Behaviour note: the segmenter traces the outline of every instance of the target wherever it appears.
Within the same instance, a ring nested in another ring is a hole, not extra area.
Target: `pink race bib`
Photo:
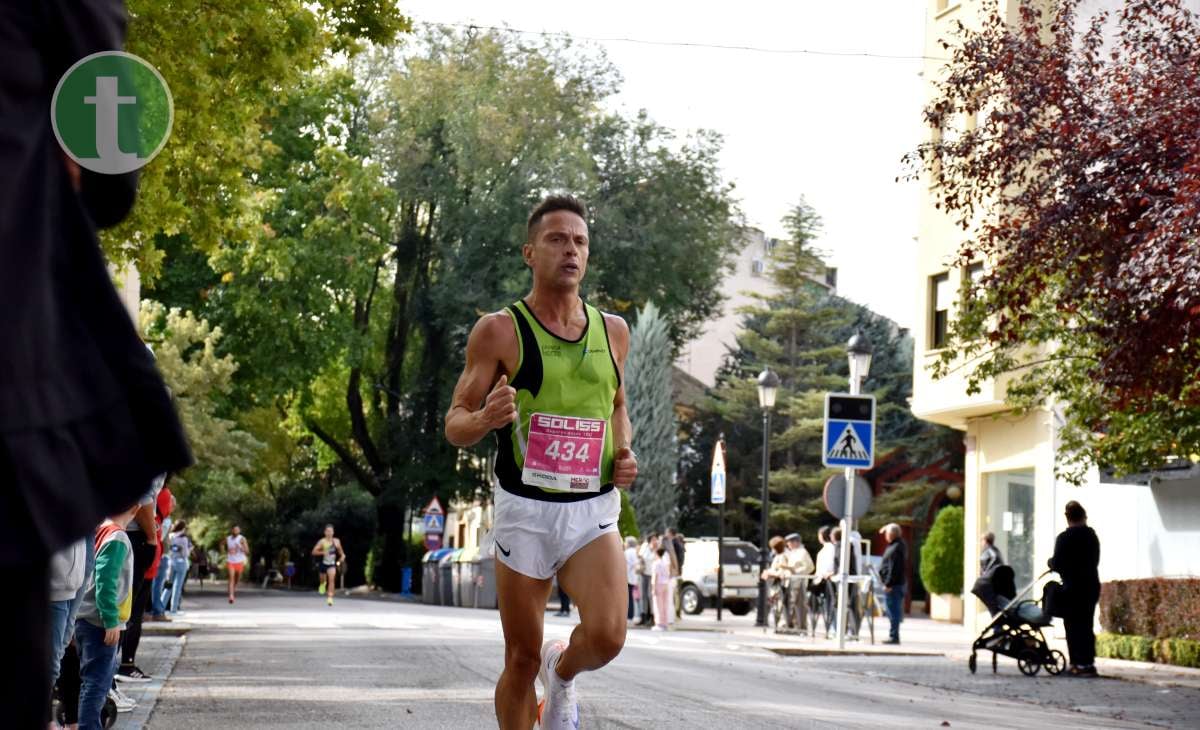
[[[535,413],[531,416],[522,480],[528,484],[554,490],[597,492],[601,487],[601,462],[607,425],[605,419],[593,419]]]

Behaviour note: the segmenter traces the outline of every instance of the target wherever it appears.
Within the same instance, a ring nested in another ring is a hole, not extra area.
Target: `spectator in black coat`
[[[1001,552],[994,545],[995,537],[993,532],[989,531],[983,534],[981,538],[980,569],[980,576],[988,576],[994,568],[1004,564]]]
[[[888,542],[888,546],[883,554],[880,569],[880,577],[886,592],[886,607],[890,625],[889,638],[882,643],[886,644],[900,644],[899,630],[903,612],[903,603],[906,593],[907,561],[907,547],[901,536],[902,532],[900,526],[894,523],[890,523],[879,530]]]
[[[191,462],[183,431],[162,380],[116,292],[98,244],[96,228],[115,225],[130,212],[136,193],[136,174],[113,176],[87,172],[64,156],[49,121],[52,96],[60,77],[78,60],[96,52],[122,48],[127,15],[121,0],[6,0],[0,4],[0,344],[0,568],[18,592],[0,603],[0,622],[11,634],[5,648],[17,672],[0,685],[0,705],[5,711],[5,728],[46,727],[45,707],[29,699],[42,696],[49,681],[48,564],[50,554],[89,533],[104,518],[146,493],[157,474],[181,470]]]
[[[1057,614],[1063,616],[1071,665],[1070,674],[1074,676],[1093,677],[1098,676],[1094,664],[1095,648],[1094,621],[1100,590],[1098,571],[1100,547],[1096,534],[1087,524],[1087,513],[1079,503],[1072,500],[1064,507],[1068,526],[1056,539],[1054,552],[1047,565],[1061,577],[1063,589],[1057,598],[1058,606]]]

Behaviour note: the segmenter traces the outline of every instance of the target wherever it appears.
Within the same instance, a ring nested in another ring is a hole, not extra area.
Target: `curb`
[[[168,643],[165,649],[154,664],[149,667],[150,673],[155,679],[149,683],[139,686],[123,686],[122,690],[136,700],[138,704],[131,712],[119,715],[116,722],[113,726],[113,730],[139,730],[146,726],[156,706],[159,694],[172,673],[186,643],[187,639],[185,635],[171,636],[161,634],[157,637]]]

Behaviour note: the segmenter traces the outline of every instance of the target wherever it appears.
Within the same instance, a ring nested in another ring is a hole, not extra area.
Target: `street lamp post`
[[[847,612],[849,554],[851,535],[855,480],[855,468],[847,467],[844,474],[846,484],[844,509],[841,527],[841,539],[839,547],[839,559],[840,563],[837,599],[837,630],[839,649],[844,649],[846,632]],[[873,349],[870,341],[863,332],[858,332],[847,342],[847,352],[849,363],[849,394],[858,395],[870,368]]]
[[[774,406],[780,378],[767,367],[760,374],[757,381],[759,401],[763,414],[762,500],[761,505],[761,516],[760,567],[758,592],[756,626],[766,627],[767,623],[766,616],[767,588],[764,574],[768,568],[768,558],[767,543],[769,503],[768,478],[769,466],[769,440],[771,416],[771,410]]]

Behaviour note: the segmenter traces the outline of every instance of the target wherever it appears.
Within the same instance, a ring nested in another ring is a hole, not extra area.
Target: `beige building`
[[[1086,485],[1078,488],[1054,478],[1055,464],[1066,457],[1056,447],[1062,409],[1053,405],[1018,418],[1005,406],[1005,381],[986,383],[979,393],[968,396],[962,372],[935,381],[927,370],[945,342],[947,324],[954,315],[956,295],[964,278],[981,274],[984,261],[964,269],[950,266],[963,236],[946,215],[937,209],[927,180],[922,182],[918,242],[919,310],[913,334],[916,344],[912,409],[917,417],[963,430],[965,441],[965,587],[969,589],[978,574],[979,535],[991,530],[1006,561],[1016,569],[1018,589],[1045,570],[1057,533],[1066,527],[1062,507],[1073,498],[1083,504],[1101,541],[1100,580],[1158,576],[1198,575],[1200,563],[1192,557],[1200,553],[1200,470],[1185,460],[1178,469],[1159,469],[1118,484],[1095,473]],[[924,55],[936,58],[945,56],[937,41],[948,37],[955,20],[972,26],[985,3],[980,0],[929,0]],[[987,615],[981,603],[966,593],[965,623],[973,631],[981,629]],[[927,96],[935,93],[931,82],[940,71],[941,61],[927,60],[923,70]],[[1012,18],[1019,2],[1005,0],[1006,10]],[[974,121],[962,118],[959,129],[971,128]],[[1089,10],[1118,3],[1096,1]]]
[[[742,229],[741,246],[734,262],[734,268],[723,280],[721,290],[725,300],[719,315],[707,322],[700,336],[683,348],[676,362],[678,368],[708,387],[714,386],[717,372],[727,353],[736,348],[736,336],[743,318],[738,312],[739,308],[757,303],[749,294],[755,292],[769,291],[774,288],[767,274],[770,264],[770,255],[780,241],[767,236],[758,228],[748,227]],[[831,293],[836,293],[836,268],[827,268],[821,272],[814,273],[810,278]]]

